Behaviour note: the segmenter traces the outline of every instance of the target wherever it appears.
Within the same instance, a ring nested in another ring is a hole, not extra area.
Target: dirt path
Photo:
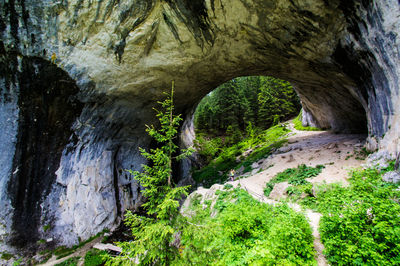
[[[274,152],[271,156],[258,162],[259,173],[231,182],[227,182],[236,186],[240,183],[241,187],[245,189],[255,198],[260,201],[270,204],[277,204],[281,198],[286,197],[285,193],[287,186],[284,184],[275,187],[269,198],[265,197],[263,191],[266,183],[278,173],[283,171],[288,168],[298,167],[301,163],[309,166],[324,165],[325,167],[318,176],[307,180],[313,184],[324,183],[334,183],[339,182],[344,185],[348,184],[348,173],[350,169],[360,167],[365,162],[361,157],[361,152],[365,141],[366,135],[347,134],[335,134],[331,132],[323,131],[299,131],[294,128],[292,123],[287,124],[291,130],[287,145]],[[328,265],[327,261],[323,254],[323,247],[318,229],[320,219],[322,215],[311,210],[305,210],[304,213],[307,217],[313,232],[314,240],[314,247],[316,251],[316,259],[319,265]],[[302,211],[298,204],[292,203],[288,205],[296,211]]]
[[[96,238],[90,242],[79,248],[71,254],[65,257],[58,259],[54,254],[46,263],[42,264],[38,264],[41,266],[52,266],[63,262],[73,257],[81,257],[80,261],[79,261],[78,265],[83,265],[83,259],[86,254],[89,250],[93,248],[93,246],[97,244],[97,243],[101,243],[102,237],[101,235],[100,237]]]

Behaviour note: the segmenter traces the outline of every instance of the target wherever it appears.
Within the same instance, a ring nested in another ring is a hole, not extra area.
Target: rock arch
[[[36,57],[49,61],[53,52],[57,57],[56,64],[79,86],[78,98],[82,106],[75,118],[70,129],[77,138],[73,146],[70,142],[57,147],[64,151],[59,159],[54,158],[59,166],[50,193],[42,195],[38,202],[46,212],[39,210],[41,225],[51,224],[51,229],[45,232],[38,227],[40,237],[51,237],[66,244],[75,243],[78,237],[85,238],[119,222],[119,213],[140,203],[137,184],[129,181],[123,169],[130,168],[139,169],[143,161],[136,148],[150,145],[142,127],[153,121],[152,106],[170,86],[171,80],[175,80],[177,109],[185,114],[207,93],[223,82],[238,76],[251,75],[270,75],[290,81],[296,88],[305,108],[322,127],[329,127],[337,131],[355,132],[368,130],[370,147],[384,149],[394,154],[400,150],[399,95],[399,18],[400,4],[394,0],[354,0],[350,1],[298,0],[126,0],[64,0],[56,2],[9,0],[0,3],[0,31],[2,35],[0,53],[2,66],[15,62],[15,68],[3,68],[0,75],[1,90],[11,101],[1,98],[1,107],[4,112],[0,122],[8,133],[0,137],[11,148],[19,144],[18,136],[22,133],[10,125],[20,125],[22,120],[15,115],[21,108],[19,101],[23,97],[18,73],[25,71],[18,66],[28,58]],[[11,190],[6,189],[16,169],[13,165],[14,152],[9,148],[10,153],[1,152],[0,202],[8,205],[0,214],[1,236],[7,242],[14,228],[9,220],[15,206],[10,201]]]

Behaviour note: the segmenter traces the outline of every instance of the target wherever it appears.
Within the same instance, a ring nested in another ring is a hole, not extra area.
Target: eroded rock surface
[[[399,87],[399,2],[394,0],[357,1],[220,0],[107,0],[99,1],[83,0],[37,1],[9,0],[0,2],[0,84],[1,90],[0,113],[0,167],[0,223],[1,238],[9,244],[15,239],[26,240],[13,243],[23,246],[40,238],[54,238],[58,243],[71,244],[117,224],[123,211],[140,203],[139,186],[129,178],[124,169],[140,169],[143,162],[137,147],[148,147],[152,144],[144,132],[144,125],[154,123],[154,114],[151,109],[175,79],[177,112],[189,113],[201,98],[221,83],[237,76],[250,75],[270,75],[293,82],[311,121],[318,126],[344,132],[368,132],[370,147],[385,150],[392,156],[400,150]],[[23,224],[29,224],[29,230],[22,232],[19,227]]]

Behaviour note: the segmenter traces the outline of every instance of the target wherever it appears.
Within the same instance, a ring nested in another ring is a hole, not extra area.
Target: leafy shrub
[[[223,144],[222,139],[218,137],[210,139],[208,138],[203,134],[198,134],[197,136],[196,134],[196,138],[194,141],[194,145],[198,154],[204,158],[206,164],[208,164],[219,152],[220,151]]]
[[[77,265],[80,258],[81,257],[74,257],[70,258],[61,263],[55,265],[58,266],[75,266]]]
[[[275,149],[279,148],[287,141],[286,137],[290,130],[284,125],[277,125],[279,126],[272,127],[262,132],[258,135],[252,135],[233,146],[222,149],[219,155],[206,166],[198,170],[193,170],[193,178],[198,182],[202,182],[204,187],[209,187],[217,182],[221,182],[227,179],[229,170],[234,169],[239,169],[242,165],[246,168],[244,172],[250,171],[252,163],[266,157]],[[240,156],[243,152],[250,149],[254,150],[241,162],[237,162],[236,158]]]
[[[105,261],[106,260],[102,257],[108,253],[105,251],[95,249],[91,249],[93,250],[90,250],[86,253],[84,263],[85,266],[94,266],[103,265]]]
[[[232,184],[225,184],[224,187],[225,190],[228,190],[234,187],[233,186]]]
[[[268,182],[267,181],[266,186],[264,189],[264,195],[268,197],[270,193],[273,189],[276,183],[287,181],[291,184],[295,186],[303,185],[307,185],[309,182],[305,179],[310,178],[317,176],[321,172],[324,167],[323,165],[318,165],[315,167],[310,167],[303,164],[295,168],[289,168],[284,171],[279,173],[273,178]]]
[[[1,255],[1,259],[4,260],[9,260],[14,257],[12,254],[6,253],[2,253]]]
[[[294,128],[300,131],[321,131],[322,129],[314,127],[304,127],[302,124],[302,111],[300,111],[299,115],[293,120]]]
[[[400,207],[399,203],[400,197],[400,192],[394,184],[383,182],[381,178],[382,173],[375,169],[367,169],[354,171],[350,180],[350,186],[345,188],[338,185],[328,185],[317,191],[316,208],[324,215],[321,220],[320,225],[321,238],[324,244],[328,261],[333,265],[400,265]]]
[[[287,205],[273,206],[258,202],[242,189],[237,188],[229,191],[219,191],[214,210],[208,209],[204,210],[200,208],[197,211],[197,215],[191,218],[191,226],[184,230],[181,241],[182,247],[180,264],[209,265],[315,265],[312,233],[309,224],[303,215],[292,210]],[[210,212],[218,211],[214,217],[210,217]],[[209,215],[201,214],[205,212]]]

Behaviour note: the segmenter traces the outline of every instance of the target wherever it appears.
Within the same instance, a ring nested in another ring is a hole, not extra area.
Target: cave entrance
[[[206,187],[216,183],[222,183],[226,181],[230,170],[238,168],[245,172],[251,169],[251,164],[278,149],[284,136],[292,129],[307,131],[315,131],[330,130],[329,134],[336,133],[361,133],[347,139],[359,143],[365,141],[367,128],[366,115],[361,104],[350,107],[358,111],[358,113],[343,113],[339,118],[331,115],[339,113],[340,108],[348,109],[347,103],[335,102],[333,97],[327,97],[325,92],[309,97],[309,90],[300,90],[287,81],[268,76],[245,76],[232,79],[224,83],[206,95],[198,104],[192,118],[192,130],[188,130],[188,125],[184,126],[184,132],[195,133],[196,138],[191,137],[194,141],[198,154],[194,161],[193,177],[197,182]],[[322,106],[325,110],[330,110],[331,114],[323,114],[317,113],[318,120],[314,118],[314,112],[310,111],[327,101],[330,103]],[[329,145],[332,139],[326,138],[319,145]],[[252,153],[249,160],[241,158],[246,153]],[[260,145],[256,143],[260,138],[264,138]],[[293,119],[291,123],[280,123]],[[258,150],[258,149],[262,145],[266,146]],[[354,122],[355,117],[360,119]],[[321,100],[315,102],[316,98]],[[310,141],[317,139],[311,138]]]

